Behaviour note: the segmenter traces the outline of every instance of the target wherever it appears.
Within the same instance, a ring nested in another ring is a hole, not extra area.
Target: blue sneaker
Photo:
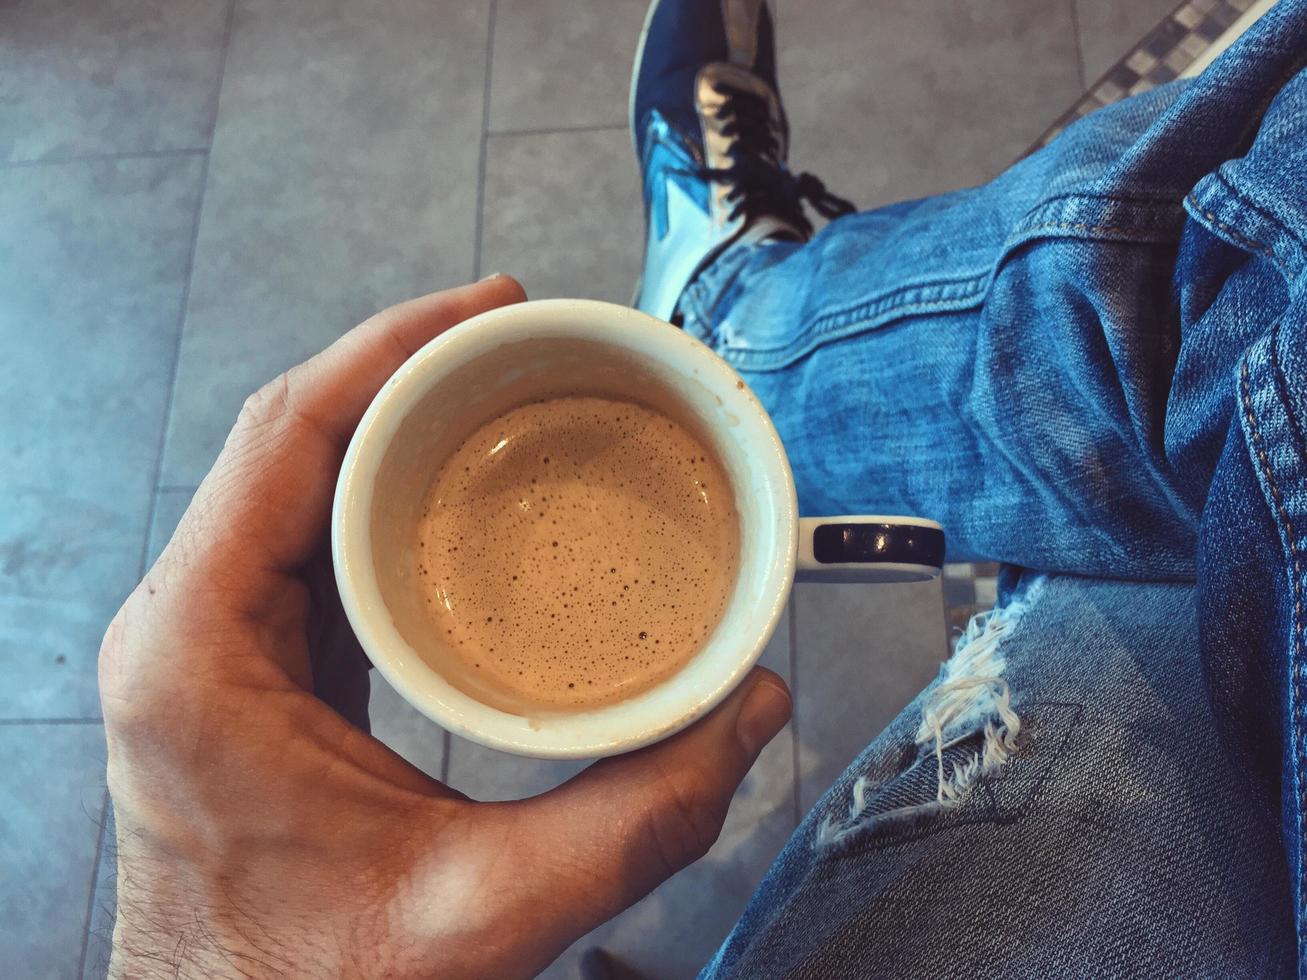
[[[683,289],[730,244],[776,238],[806,241],[814,229],[804,213],[804,200],[828,220],[853,211],[853,205],[833,195],[811,174],[794,175],[787,167],[788,129],[776,78],[773,17],[767,0],[652,0],[642,33],[631,84],[630,122],[643,181],[647,233],[643,272],[634,305],[660,319],[671,320]]]

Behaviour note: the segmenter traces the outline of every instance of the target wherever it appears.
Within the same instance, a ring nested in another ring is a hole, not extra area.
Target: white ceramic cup
[[[795,577],[836,581],[902,581],[935,577],[943,558],[943,535],[936,523],[918,518],[878,517],[799,518],[793,477],[782,443],[767,413],[743,380],[708,347],[671,325],[629,308],[587,300],[545,300],[504,307],[472,318],[440,335],[411,357],[379,392],[361,421],[344,457],[334,502],[331,543],[339,592],[352,627],[375,667],[408,702],[449,731],[503,751],[545,758],[599,757],[631,750],[672,734],[706,714],[738,684],[757,661],[778,624]],[[425,498],[442,464],[467,437],[487,422],[527,402],[568,395],[590,395],[634,401],[661,412],[693,431],[715,453],[731,484],[741,525],[738,576],[722,618],[701,649],[680,671],[642,694],[600,708],[519,714],[491,707],[438,669],[440,642],[418,587],[416,531]]]

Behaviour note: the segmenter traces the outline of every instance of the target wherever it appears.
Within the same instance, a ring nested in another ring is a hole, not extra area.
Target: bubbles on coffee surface
[[[729,485],[719,465],[690,433],[661,414],[630,403],[589,397],[568,397],[526,405],[509,412],[475,432],[443,466],[427,500],[420,526],[419,581],[441,638],[480,679],[530,701],[562,707],[607,703],[637,694],[679,669],[699,650],[719,620],[734,584],[739,540],[738,518]]]

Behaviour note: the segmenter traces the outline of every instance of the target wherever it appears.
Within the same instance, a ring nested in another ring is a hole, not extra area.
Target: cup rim
[[[540,758],[593,758],[633,750],[673,734],[709,712],[733,690],[759,659],[782,616],[794,578],[799,530],[797,498],[788,457],[769,415],[741,377],[707,346],[682,330],[635,309],[595,300],[553,299],[518,303],[479,314],[438,335],[407,359],[374,397],[351,439],[343,459],[333,502],[331,547],[336,580],[344,611],[363,649],[382,676],[418,711],[450,732],[495,749]],[[678,696],[667,694],[691,669],[691,664],[648,691],[609,706],[552,715],[550,726],[534,726],[530,719],[481,703],[446,681],[420,658],[395,627],[380,590],[372,557],[371,515],[376,476],[391,440],[406,415],[444,376],[497,346],[549,336],[599,342],[658,357],[681,374],[710,385],[735,413],[745,413],[757,427],[749,447],[763,450],[755,464],[781,492],[776,502],[777,540],[786,543],[766,559],[764,593],[758,597],[757,629],[738,643],[740,656],[703,691],[683,684]],[[656,691],[669,707],[662,717],[646,717]]]

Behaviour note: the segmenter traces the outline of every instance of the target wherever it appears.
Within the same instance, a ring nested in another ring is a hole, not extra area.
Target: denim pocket
[[[825,816],[819,819],[814,839],[817,848],[845,849],[889,845],[967,823],[1006,822],[1020,818],[1056,766],[1081,716],[1082,706],[1035,699],[1024,688],[1033,678],[1028,669],[1008,670],[1008,645],[1021,630],[1021,621],[1046,587],[1044,579],[1034,579],[1018,597],[990,612],[973,617],[939,676],[885,733],[891,744],[878,746],[846,774],[839,788],[824,800]]]

